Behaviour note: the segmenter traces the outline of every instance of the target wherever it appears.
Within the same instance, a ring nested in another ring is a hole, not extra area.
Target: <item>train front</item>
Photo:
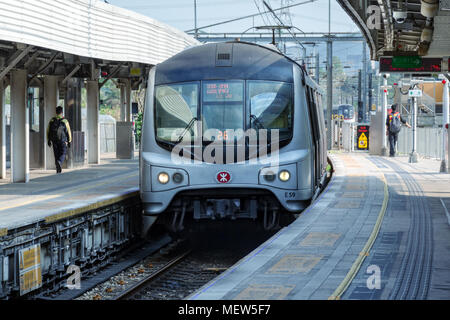
[[[301,82],[302,72],[299,67],[278,53],[259,46],[238,42],[204,45],[186,50],[152,69],[149,76],[149,83],[142,132],[140,165],[141,173],[140,185],[144,216],[162,216],[175,232],[183,228],[183,221],[188,217],[195,219],[243,218],[254,219],[260,218],[268,230],[279,223],[280,214],[297,213],[305,207],[312,195],[311,176],[311,159],[308,118],[303,101],[305,97]]]

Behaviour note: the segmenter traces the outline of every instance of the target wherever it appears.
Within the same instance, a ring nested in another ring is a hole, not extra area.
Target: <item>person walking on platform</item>
[[[401,122],[409,128],[412,128],[407,121],[403,119],[401,115],[397,110],[397,104],[393,104],[391,107],[392,111],[387,117],[386,122],[386,134],[389,138],[390,150],[390,157],[395,157],[395,151],[399,133],[401,129]]]
[[[54,154],[55,160],[56,170],[57,174],[62,172],[62,165],[65,159],[68,147],[70,147],[72,139],[70,126],[68,120],[64,118],[63,114],[63,110],[61,106],[56,107],[56,116],[51,119],[48,125],[47,130],[47,143],[49,147],[53,147]]]

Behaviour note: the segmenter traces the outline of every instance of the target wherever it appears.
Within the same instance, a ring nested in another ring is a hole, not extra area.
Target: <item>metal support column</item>
[[[381,129],[382,136],[382,140],[381,155],[386,157],[388,153],[386,145],[387,145],[386,125],[387,113],[388,92],[387,89],[387,78],[383,78],[383,91],[382,98],[383,96],[382,103],[382,131]]]
[[[88,80],[87,83],[87,120],[88,154],[88,164],[99,164],[100,162],[99,120],[99,88],[97,80]]]
[[[43,113],[42,120],[43,118],[43,131],[41,137],[44,148],[44,166],[45,170],[54,170],[56,169],[53,151],[53,149],[47,145],[47,127],[52,117],[56,116],[56,108],[58,105],[59,97],[58,76],[49,76],[44,76],[44,107],[39,111]]]
[[[417,149],[417,98],[413,96],[412,101],[413,105],[412,126],[412,150],[409,156],[409,163],[414,163],[418,162],[418,156],[416,151]]]
[[[446,81],[445,82],[443,90],[443,118],[442,139],[443,143],[442,148],[442,159],[441,163],[440,172],[449,172],[448,169],[450,167],[449,163],[446,163],[446,152],[450,152],[450,148],[449,147],[450,141],[445,141],[448,140],[448,134],[446,131],[445,127],[449,122],[449,99],[450,101],[449,92],[449,83],[450,82]],[[448,162],[450,162],[450,159],[448,159]]]
[[[3,80],[0,80],[0,179],[5,179],[6,177],[6,133],[5,128],[6,130],[6,125],[5,100],[5,89],[3,84]]]
[[[315,58],[315,80],[318,85],[320,82],[320,74],[319,70],[320,66],[319,54],[317,51]]]
[[[363,103],[361,99],[362,99],[361,94],[362,96],[362,81],[361,70],[358,70],[358,101],[357,116],[358,122],[364,122],[364,120],[362,106]]]
[[[23,182],[27,183],[29,180],[29,123],[27,105],[27,70],[13,70],[11,73],[11,181],[14,183],[19,182]]]
[[[132,111],[131,92],[131,83],[130,79],[126,79],[125,82],[125,87],[126,105],[126,114],[125,121],[130,122],[132,121]]]
[[[332,70],[333,66],[332,57],[333,57],[332,50],[332,42],[330,38],[327,42],[327,120],[327,149],[331,151],[332,145],[332,106],[333,102],[332,100],[333,96],[332,83],[333,72]]]
[[[362,120],[367,123],[367,71],[367,62],[366,43],[362,41],[363,49],[363,59],[362,64],[363,62],[362,73]]]
[[[120,120],[122,121],[126,121],[126,96],[125,91],[126,93],[125,84],[121,82],[119,82],[120,92]]]

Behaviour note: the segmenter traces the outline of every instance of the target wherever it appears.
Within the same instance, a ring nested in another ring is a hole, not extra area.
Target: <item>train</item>
[[[143,117],[140,150],[140,193],[145,226],[149,226],[159,219],[174,233],[183,230],[185,220],[224,220],[248,219],[260,221],[265,229],[270,230],[290,221],[307,207],[324,186],[326,179],[327,155],[326,134],[322,99],[324,92],[308,75],[302,66],[273,47],[235,40],[219,43],[208,43],[186,49],[152,68],[148,74],[147,91]]]
[[[344,120],[344,122],[355,122],[355,115],[354,108],[352,105],[346,104],[342,104],[337,107],[333,108],[333,116],[337,116]]]

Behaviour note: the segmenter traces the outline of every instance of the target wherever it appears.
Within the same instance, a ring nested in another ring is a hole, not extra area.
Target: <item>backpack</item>
[[[390,116],[391,117],[390,122],[389,131],[392,133],[396,133],[400,132],[401,128],[401,124],[400,115],[398,112]]]
[[[54,117],[51,121],[50,125],[49,134],[49,140],[53,142],[58,141],[58,142],[62,142],[67,141],[67,137],[65,131],[66,128],[62,118],[58,118]]]

